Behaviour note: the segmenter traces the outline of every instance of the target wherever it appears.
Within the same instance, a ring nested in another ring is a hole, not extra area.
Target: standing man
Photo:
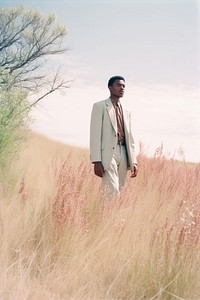
[[[127,170],[131,170],[131,177],[136,177],[138,172],[134,141],[131,130],[131,114],[120,101],[124,94],[125,86],[125,79],[120,76],[114,76],[109,79],[108,86],[110,92],[110,96],[108,99],[95,103],[92,110],[90,128],[90,153],[91,161],[94,165],[94,174],[102,178],[103,189],[106,196],[115,198],[118,197],[125,184],[127,174]]]

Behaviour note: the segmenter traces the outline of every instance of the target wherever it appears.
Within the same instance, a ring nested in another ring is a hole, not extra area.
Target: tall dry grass
[[[87,150],[66,146],[33,133],[19,159],[1,180],[0,196],[0,300],[19,300],[102,299],[200,299],[200,203],[200,165],[186,163],[164,158],[160,152],[153,158],[148,158],[141,152],[138,157],[139,165],[139,173],[137,178],[128,180],[126,189],[117,201],[105,202],[101,201],[100,180],[93,175],[93,170],[89,160],[89,154]]]

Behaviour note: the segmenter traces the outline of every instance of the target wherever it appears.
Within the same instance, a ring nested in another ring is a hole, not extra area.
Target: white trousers
[[[116,145],[114,153],[109,168],[106,170],[102,179],[103,190],[104,198],[117,198],[120,194],[120,192],[123,188],[125,184],[127,175],[127,160],[126,147],[124,146]]]

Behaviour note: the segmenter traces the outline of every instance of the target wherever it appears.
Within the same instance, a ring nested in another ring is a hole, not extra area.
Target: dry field
[[[172,299],[200,299],[200,164],[192,164],[165,159],[160,152],[153,158],[148,158],[141,152],[138,157],[139,163],[139,173],[137,178],[128,180],[126,189],[118,201],[106,201],[101,200],[100,180],[94,176],[92,166],[89,161],[89,154],[87,150],[71,147],[50,140],[42,136],[32,133],[19,158],[6,173],[0,175],[0,300],[58,300],[71,299],[75,300],[126,299],[138,300],[147,299],[163,300]]]

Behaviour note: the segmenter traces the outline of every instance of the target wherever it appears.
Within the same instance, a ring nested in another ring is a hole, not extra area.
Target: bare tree
[[[0,9],[0,170],[5,167],[15,158],[24,136],[23,131],[27,129],[30,117],[29,115],[31,108],[37,104],[43,98],[54,91],[64,89],[69,87],[70,81],[62,78],[58,65],[54,75],[50,70],[48,62],[52,55],[59,55],[66,52],[67,49],[62,46],[65,37],[67,33],[65,26],[58,24],[53,14],[46,16],[37,10],[26,9],[22,7],[14,8]]]
[[[47,88],[43,95],[32,102],[31,105],[37,104],[42,98],[58,89],[69,87],[69,82],[61,78],[58,67],[58,69],[51,79],[46,75],[49,73],[47,67],[47,62],[52,55],[65,53],[67,49],[62,47],[63,40],[67,34],[65,26],[58,24],[54,13],[46,16],[37,10],[27,9],[23,7],[16,8],[12,8],[0,9],[0,84],[3,85],[6,83],[7,75],[9,75],[9,81],[12,77],[12,86],[23,88],[34,93],[40,91],[43,87]]]

